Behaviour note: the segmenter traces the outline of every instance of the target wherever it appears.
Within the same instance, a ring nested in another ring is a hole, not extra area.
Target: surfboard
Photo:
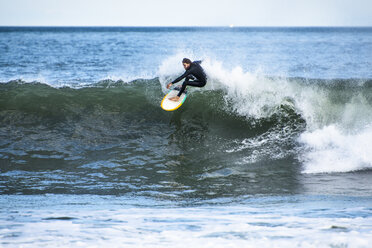
[[[161,103],[161,108],[167,111],[173,111],[179,108],[184,102],[187,96],[187,95],[186,91],[181,94],[179,101],[173,101],[168,99],[175,96],[179,93],[179,89],[178,88],[174,88],[167,93],[169,94],[166,94]]]

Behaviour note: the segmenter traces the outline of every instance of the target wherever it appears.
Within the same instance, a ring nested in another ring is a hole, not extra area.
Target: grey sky
[[[120,0],[0,0],[0,25],[4,26],[8,25],[77,26],[224,26],[232,24],[236,26],[372,26],[372,0],[236,0]]]

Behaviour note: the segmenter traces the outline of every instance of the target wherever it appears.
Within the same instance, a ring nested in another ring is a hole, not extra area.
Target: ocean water
[[[372,239],[372,28],[293,28],[99,27],[0,27],[0,247],[245,247],[370,247]],[[206,88],[188,88],[188,98],[181,108],[173,112],[164,112],[159,105],[167,90],[165,85],[184,71],[180,61],[185,57],[201,61],[208,77]]]

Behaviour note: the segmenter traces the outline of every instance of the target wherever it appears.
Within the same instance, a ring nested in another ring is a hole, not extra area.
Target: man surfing
[[[179,100],[181,95],[185,90],[187,85],[197,87],[204,87],[206,84],[207,77],[203,69],[200,65],[201,61],[197,61],[191,62],[191,60],[185,57],[182,61],[183,66],[185,70],[186,70],[184,74],[183,74],[173,81],[168,84],[167,87],[168,89],[174,84],[180,81],[184,78],[186,78],[185,79],[179,92],[177,96],[168,99],[173,101],[177,101]]]

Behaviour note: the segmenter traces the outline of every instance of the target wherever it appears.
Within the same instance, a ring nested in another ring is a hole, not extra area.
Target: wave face
[[[234,158],[236,163],[247,163],[291,157],[303,161],[303,172],[343,172],[371,168],[372,160],[367,151],[371,144],[372,102],[371,80],[307,80],[299,78],[267,78],[243,72],[239,67],[228,73],[217,65],[206,62],[205,67],[211,78],[205,90],[191,89],[191,96],[179,112],[168,113],[158,108],[163,95],[158,85],[167,78],[163,77],[147,80],[137,80],[127,83],[121,81],[103,80],[92,86],[75,89],[67,87],[56,88],[40,83],[27,83],[20,81],[13,81],[0,85],[1,103],[0,115],[2,126],[3,146],[15,147],[12,151],[15,156],[18,149],[22,154],[41,150],[64,159],[75,159],[80,154],[97,146],[113,148],[133,142],[138,144],[146,140],[150,151],[164,152],[168,144],[176,144],[172,152],[186,149],[190,152],[203,153],[207,146],[212,152],[212,156],[221,153],[239,155]],[[13,160],[9,154],[2,156]],[[18,158],[13,161],[23,162]]]

